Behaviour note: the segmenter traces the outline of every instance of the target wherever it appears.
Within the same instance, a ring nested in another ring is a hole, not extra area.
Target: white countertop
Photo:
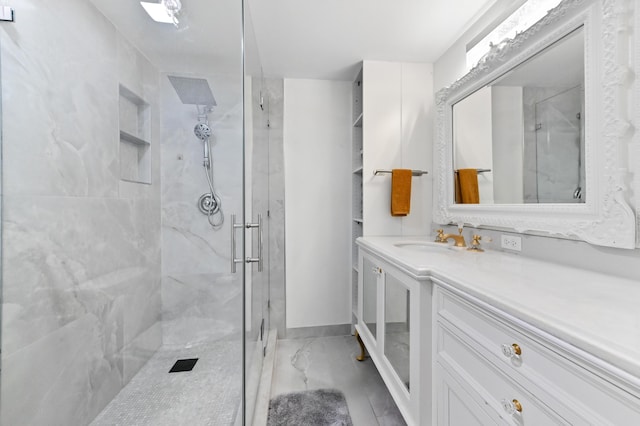
[[[476,253],[461,249],[438,249],[422,252],[396,247],[394,243],[409,242],[433,242],[433,238],[403,237],[365,237],[357,239],[360,246],[381,256],[387,261],[417,279],[438,278],[461,290],[570,344],[630,374],[636,384],[640,382],[640,282],[532,259],[518,255],[489,250],[482,253]]]

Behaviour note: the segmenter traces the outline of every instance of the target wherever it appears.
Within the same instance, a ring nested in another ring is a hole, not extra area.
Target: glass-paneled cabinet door
[[[363,276],[362,303],[362,320],[370,332],[374,339],[376,338],[377,326],[378,281],[382,270],[370,259],[365,256],[363,259],[363,268],[362,272]]]
[[[384,352],[385,356],[408,391],[410,387],[409,379],[410,375],[410,289],[398,279],[391,274],[387,273],[385,277],[384,323]]]

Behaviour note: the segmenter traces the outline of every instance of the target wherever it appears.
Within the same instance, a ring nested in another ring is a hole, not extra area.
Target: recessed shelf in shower
[[[151,113],[149,104],[142,98],[124,86],[119,85],[119,122],[120,136],[119,140],[120,176],[121,180],[130,182],[151,184],[150,120]]]

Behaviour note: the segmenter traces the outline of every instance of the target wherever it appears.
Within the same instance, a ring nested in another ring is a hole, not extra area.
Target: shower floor
[[[91,424],[92,426],[137,425],[169,426],[184,425],[234,425],[240,408],[242,375],[240,362],[241,356],[241,341],[219,341],[190,348],[161,347],[147,363],[105,408]],[[199,358],[192,371],[172,373],[168,372],[177,360],[186,358]]]

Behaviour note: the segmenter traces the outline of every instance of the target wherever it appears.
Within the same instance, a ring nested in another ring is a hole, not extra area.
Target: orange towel
[[[459,169],[456,174],[456,203],[467,204],[479,204],[479,193],[477,173],[477,169]]]
[[[412,174],[412,170],[408,169],[392,169],[391,196],[391,216],[407,216],[410,211],[411,188]]]
[[[456,204],[462,204],[462,199],[460,189],[460,185],[458,176],[458,172],[457,169],[454,173],[454,183],[455,199],[454,199]]]

